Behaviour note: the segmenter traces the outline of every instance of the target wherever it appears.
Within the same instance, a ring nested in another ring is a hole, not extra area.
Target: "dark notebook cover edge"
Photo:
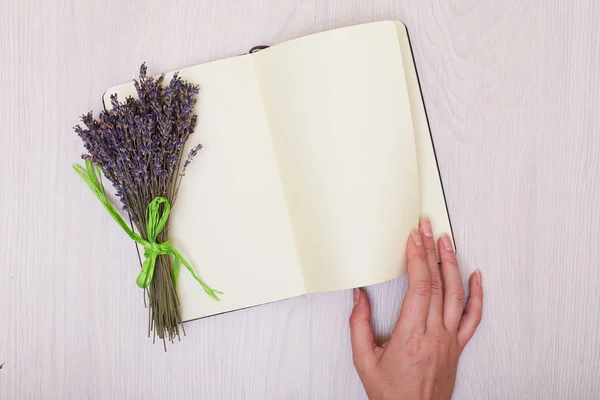
[[[407,35],[410,50],[416,77],[424,112],[426,117],[427,126],[435,159],[438,176],[442,190],[443,197],[444,203],[452,237],[454,243],[455,253],[458,253],[457,249],[456,240],[453,230],[452,223],[448,207],[446,194],[445,191],[442,176],[440,171],[438,158],[432,134],[428,115],[420,80],[413,49],[408,27],[404,24]]]

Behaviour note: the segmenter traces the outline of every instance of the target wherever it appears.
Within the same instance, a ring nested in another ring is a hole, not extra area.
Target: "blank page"
[[[382,22],[341,29],[313,35],[271,47],[255,55],[257,71],[284,189],[307,292],[326,291],[368,285],[391,279],[405,272],[405,246],[410,230],[418,224],[419,210],[418,173],[413,129],[409,102],[396,26],[391,22]]]
[[[201,88],[197,105],[198,125],[186,144],[185,154],[199,142],[204,146],[187,170],[170,218],[169,239],[203,279],[213,288],[224,292],[219,303],[208,297],[183,266],[179,278],[178,287],[183,321],[304,294],[304,286],[270,136],[251,57],[245,56],[210,63],[181,70],[179,75],[184,79],[199,84]],[[107,94],[117,92],[121,98],[135,93],[132,83],[108,89]]]

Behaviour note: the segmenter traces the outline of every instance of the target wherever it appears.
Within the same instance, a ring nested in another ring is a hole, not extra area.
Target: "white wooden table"
[[[485,292],[484,320],[460,361],[455,399],[594,399],[600,391],[600,30],[600,4],[593,0],[570,2],[555,0],[456,1],[436,0],[261,0],[147,1],[3,0],[0,4],[0,346],[0,399],[140,399],[163,398],[230,399],[360,399],[366,397],[351,363],[347,318],[351,307],[350,292],[307,296],[189,323],[185,340],[164,350],[146,339],[146,319],[140,290],[135,286],[137,256],[117,225],[90,200],[87,190],[70,168],[79,155],[80,141],[71,129],[80,113],[101,108],[100,98],[106,87],[132,78],[143,60],[155,73],[242,53],[257,44],[272,44],[322,30],[381,19],[399,19],[409,26],[465,278],[474,269],[482,269]],[[374,324],[382,338],[391,332],[406,288],[406,277],[368,289],[374,304]]]

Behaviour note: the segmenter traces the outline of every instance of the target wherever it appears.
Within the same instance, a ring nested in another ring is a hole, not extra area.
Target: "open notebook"
[[[210,286],[225,293],[219,303],[209,298],[189,274],[180,274],[178,285],[183,321],[310,293],[345,289],[378,283],[397,277],[406,271],[405,246],[410,230],[418,226],[419,216],[429,216],[436,231],[452,233],[406,28],[400,22],[384,21],[323,32],[269,47],[259,52],[181,69],[180,77],[200,85],[197,128],[187,143],[188,149],[200,142],[204,147],[188,169],[171,215],[169,233],[171,241]],[[104,101],[114,92],[122,99],[136,93],[132,83],[108,88]]]

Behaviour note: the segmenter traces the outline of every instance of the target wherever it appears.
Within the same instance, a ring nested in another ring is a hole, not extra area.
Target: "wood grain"
[[[185,340],[165,352],[145,338],[146,320],[140,291],[134,286],[136,254],[112,220],[98,209],[70,167],[82,149],[72,129],[80,113],[101,107],[100,97],[106,87],[130,79],[143,60],[156,72],[243,53],[256,44],[270,44],[327,29],[381,19],[399,19],[409,26],[465,278],[476,268],[482,269],[486,296],[483,322],[461,359],[455,394],[456,399],[594,399],[600,391],[600,319],[600,213],[600,135],[600,38],[597,27],[600,5],[594,0],[420,1],[366,0],[146,1],[4,0],[0,5],[0,182],[3,189],[0,199],[0,360],[0,399],[216,398],[221,399],[360,399],[366,397],[351,362],[347,322],[352,296],[347,292],[307,296],[189,323]],[[370,288],[377,336],[384,337],[392,330],[407,283],[402,278]]]

